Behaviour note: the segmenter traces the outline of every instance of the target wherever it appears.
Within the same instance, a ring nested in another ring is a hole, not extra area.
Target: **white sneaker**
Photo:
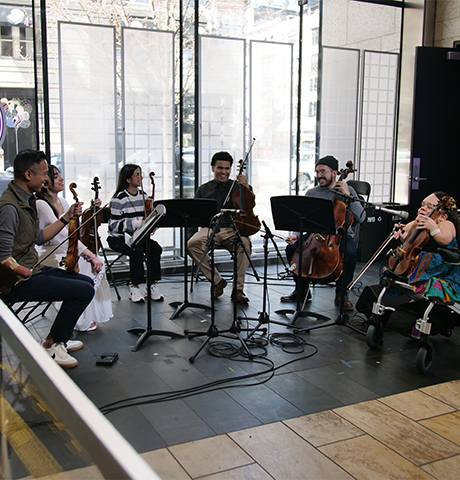
[[[82,342],[78,340],[68,340],[68,341],[64,343],[64,345],[67,351],[70,352],[76,351],[82,348],[83,348],[83,342]]]
[[[164,296],[163,295],[156,284],[152,284],[150,288],[150,296],[153,301],[160,301],[164,300]]]
[[[44,348],[54,360],[63,368],[70,368],[78,366],[78,361],[73,357],[68,354],[66,349],[63,343],[55,343],[49,348]]]
[[[131,301],[135,303],[142,302],[144,301],[144,296],[141,292],[138,286],[131,286],[130,288],[130,292],[128,296]]]

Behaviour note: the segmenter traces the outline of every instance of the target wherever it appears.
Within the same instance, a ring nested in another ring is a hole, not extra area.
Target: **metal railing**
[[[2,370],[5,366],[5,350],[10,350],[18,360],[18,364],[27,371],[29,380],[36,385],[42,397],[50,406],[78,443],[83,447],[93,463],[98,467],[104,478],[111,479],[128,479],[159,480],[160,478],[69,377],[38,343],[20,321],[4,303],[0,300],[0,333],[2,344]],[[2,457],[1,467],[4,473],[10,469],[4,462],[9,460],[3,455],[6,450],[2,448]]]

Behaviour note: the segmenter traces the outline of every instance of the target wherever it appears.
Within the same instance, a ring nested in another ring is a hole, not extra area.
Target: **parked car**
[[[190,198],[194,196],[195,188],[194,181],[195,183],[195,160],[194,147],[184,147],[182,153],[182,157],[180,156],[179,147],[175,147],[175,188],[176,196],[179,196],[180,182],[180,169],[182,163],[182,174],[183,196],[187,198]]]
[[[3,192],[7,187],[9,182],[14,179],[13,167],[8,167],[5,171],[1,172],[0,173],[0,196]]]
[[[315,159],[315,148],[308,146],[302,146],[300,149],[300,161],[298,177],[299,185],[299,192],[305,192],[310,186],[314,181]],[[295,172],[296,166],[296,156],[293,156],[291,165],[292,171]],[[293,179],[291,184],[291,188],[295,191],[296,183],[295,179]]]

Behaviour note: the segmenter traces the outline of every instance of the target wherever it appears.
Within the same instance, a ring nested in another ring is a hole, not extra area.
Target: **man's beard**
[[[323,177],[322,179],[326,181],[324,182],[326,183],[322,184],[320,182],[321,179],[318,180],[319,185],[323,188],[329,188],[329,186],[330,186],[332,182],[332,178],[329,180],[327,180],[327,179]]]

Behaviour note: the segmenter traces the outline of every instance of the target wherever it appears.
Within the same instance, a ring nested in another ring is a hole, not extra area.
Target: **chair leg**
[[[115,279],[113,275],[111,267],[114,262],[110,263],[108,261],[106,253],[104,248],[101,244],[101,248],[105,263],[106,267],[106,270],[109,276],[116,293],[118,300],[122,300],[120,294],[116,285]],[[121,255],[120,254],[115,261],[119,259]]]

